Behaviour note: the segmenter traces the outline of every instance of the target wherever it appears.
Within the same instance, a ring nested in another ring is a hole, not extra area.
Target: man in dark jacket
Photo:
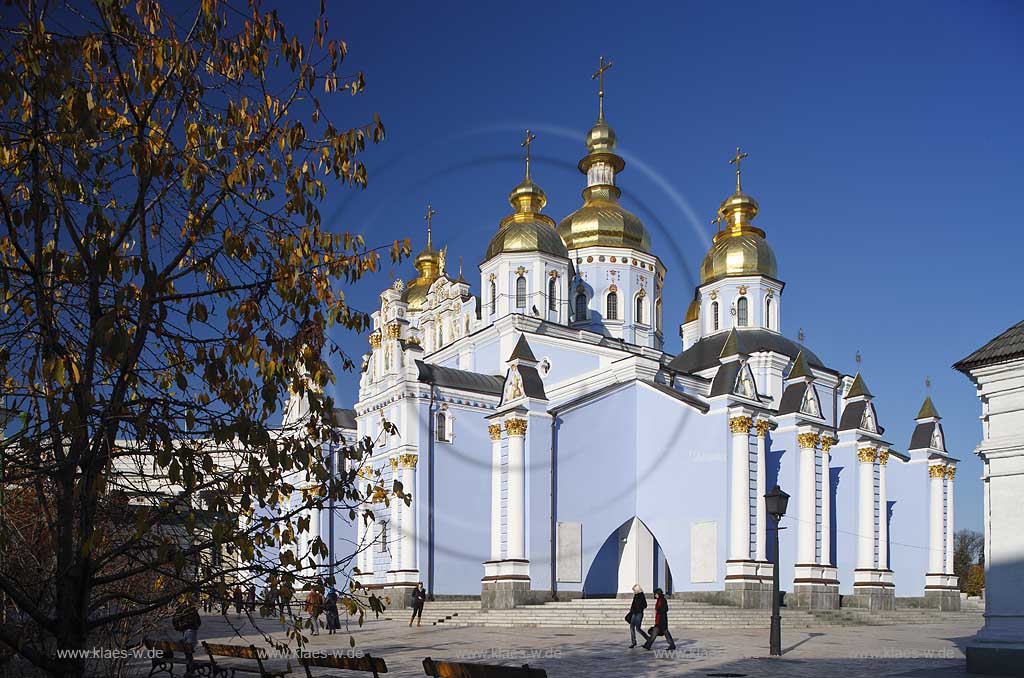
[[[642,589],[639,584],[635,584],[632,590],[634,594],[633,598],[627,618],[630,628],[631,645],[628,647],[632,648],[636,646],[636,633],[639,632],[643,637],[645,641],[649,640],[649,636],[642,629],[642,623],[644,615],[644,611],[647,606],[647,601]]]
[[[668,603],[661,588],[656,588],[654,592],[656,600],[655,610],[656,612],[655,625],[649,631],[649,637],[643,646],[645,649],[650,650],[654,641],[657,636],[664,635],[669,644],[668,650],[675,650],[675,645],[674,640],[668,629]]]

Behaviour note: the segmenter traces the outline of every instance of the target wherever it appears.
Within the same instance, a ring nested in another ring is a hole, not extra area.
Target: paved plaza
[[[640,648],[628,649],[628,629],[624,622],[621,629],[506,628],[427,626],[411,628],[399,620],[373,621],[333,636],[322,633],[309,639],[310,650],[350,652],[350,636],[356,642],[353,650],[386,658],[390,675],[401,677],[423,676],[421,661],[425,656],[449,660],[518,665],[525,663],[545,669],[551,677],[580,677],[761,676],[791,678],[829,676],[965,676],[963,648],[981,625],[980,617],[967,615],[961,620],[948,620],[933,624],[870,626],[823,626],[819,629],[783,629],[783,658],[769,658],[767,629],[678,629],[674,633],[678,649],[671,654],[661,638],[650,653]],[[227,622],[221,617],[205,617],[200,639],[218,638],[224,642],[241,642],[233,626],[246,638],[261,644],[251,627],[229,615]]]

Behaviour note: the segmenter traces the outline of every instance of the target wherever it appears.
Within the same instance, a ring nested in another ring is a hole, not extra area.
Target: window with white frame
[[[737,301],[737,326],[741,327],[745,327],[748,325],[749,315],[749,304],[746,297],[740,297]]]
[[[768,329],[772,329],[772,297],[767,297],[765,304],[765,327]]]
[[[496,304],[497,300],[496,287],[494,280],[490,280],[490,312],[492,315],[496,313]]]
[[[644,297],[641,295],[637,295],[635,302],[635,316],[634,321],[639,324],[644,324]]]
[[[717,301],[711,303],[711,314],[712,330],[717,332],[720,328],[719,311],[719,305]]]
[[[548,309],[552,311],[557,311],[557,287],[556,278],[552,276],[549,280],[548,289]]]
[[[435,413],[435,440],[439,442],[451,442],[453,432],[452,428],[453,419],[447,409],[442,409]]]
[[[618,297],[617,292],[613,291],[608,293],[606,300],[606,320],[618,320]]]
[[[587,298],[584,292],[581,291],[577,293],[575,301],[575,319],[577,322],[586,320],[587,316]]]
[[[516,308],[525,308],[527,304],[527,282],[524,275],[518,275],[516,282]]]

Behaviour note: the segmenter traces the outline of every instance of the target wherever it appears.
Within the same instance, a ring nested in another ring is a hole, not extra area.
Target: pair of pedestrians
[[[648,605],[646,597],[641,587],[637,583],[633,588],[634,596],[625,620],[630,624],[631,648],[636,646],[636,633],[638,632],[645,638],[644,649],[650,650],[656,637],[664,635],[669,645],[668,649],[675,649],[674,640],[668,628],[668,603],[663,591],[659,587],[654,590],[655,600],[655,623],[646,633],[642,627],[644,612]]]

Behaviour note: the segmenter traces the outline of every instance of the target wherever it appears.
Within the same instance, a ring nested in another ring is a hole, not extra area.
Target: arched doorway
[[[634,516],[610,534],[602,545],[591,564],[584,582],[584,592],[588,597],[615,596],[631,595],[633,586],[638,584],[648,593],[660,587],[668,594],[672,592],[672,579],[671,572],[665,553],[651,531],[643,521]]]

